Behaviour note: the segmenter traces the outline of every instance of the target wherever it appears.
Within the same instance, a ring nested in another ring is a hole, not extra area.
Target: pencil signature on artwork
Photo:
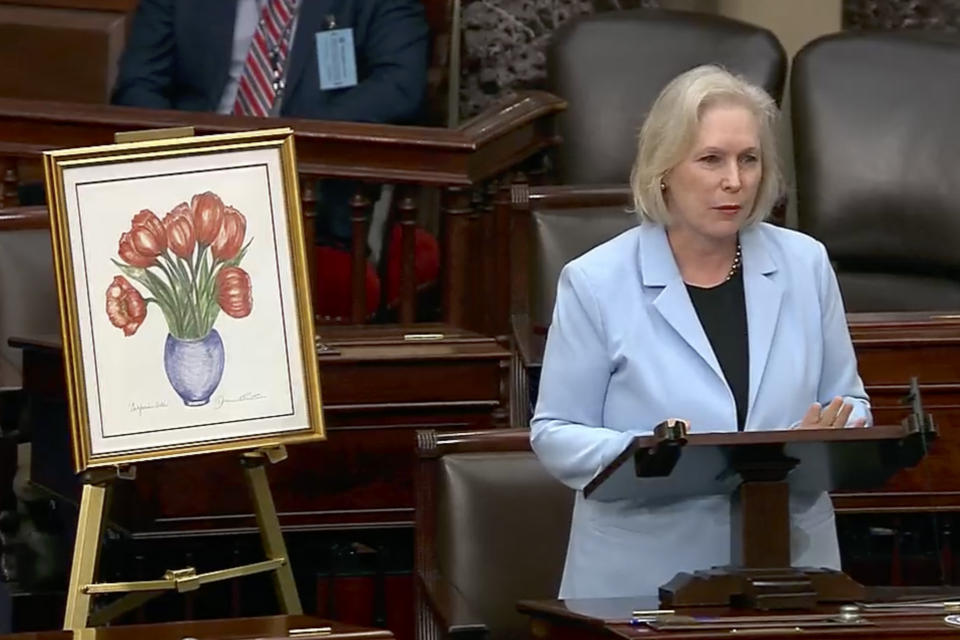
[[[266,399],[268,397],[262,393],[254,392],[247,392],[238,396],[230,398],[227,398],[222,395],[214,399],[214,406],[217,410],[221,408],[226,404],[232,404],[243,403]]]
[[[130,413],[136,413],[140,416],[142,416],[144,411],[148,411],[158,409],[166,409],[170,405],[165,401],[157,401],[148,403],[130,402]]]

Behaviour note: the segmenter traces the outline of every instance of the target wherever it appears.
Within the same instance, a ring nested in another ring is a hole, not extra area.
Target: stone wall
[[[939,29],[953,31],[960,31],[960,0],[843,0],[843,28],[860,29]]]
[[[660,6],[659,0],[466,0],[462,7],[463,41],[463,58],[461,62],[461,93],[460,107],[461,119],[475,114],[508,89],[537,88],[545,77],[545,50],[548,39],[555,29],[572,18],[584,14],[601,11]]]

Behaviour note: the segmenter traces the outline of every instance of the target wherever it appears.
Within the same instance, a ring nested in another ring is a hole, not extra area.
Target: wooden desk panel
[[[858,626],[797,629],[797,624],[784,624],[769,630],[741,629],[737,632],[723,631],[656,631],[643,624],[635,625],[629,623],[633,609],[658,609],[656,598],[632,598],[526,601],[519,603],[518,610],[530,617],[530,636],[535,639],[568,640],[655,640],[665,638],[689,640],[705,640],[714,638],[747,636],[768,639],[807,637],[823,640],[858,638],[897,640],[918,640],[924,638],[960,638],[960,628],[946,624],[942,613],[896,614],[863,614],[869,624]],[[727,608],[693,608],[676,610],[678,615],[716,618],[766,615],[757,612]],[[840,605],[819,607],[815,610],[791,612],[797,616],[815,614],[838,614]]]
[[[92,636],[82,636],[83,640],[179,640],[190,637],[199,640],[237,640],[259,638],[289,638],[289,629],[304,628],[330,627],[331,633],[323,636],[324,640],[392,640],[393,634],[389,631],[364,627],[303,615],[289,616],[284,615],[254,618],[242,618],[151,624],[123,625],[98,628]],[[15,634],[0,636],[1,640],[76,640],[72,632],[58,630]]]
[[[118,61],[125,43],[127,26],[127,10],[121,6],[96,6],[96,2],[88,2],[89,7],[63,5],[57,6],[35,1],[31,6],[20,6],[23,2],[0,2],[0,65],[3,69],[4,81],[0,85],[0,97],[107,104],[116,77]]]
[[[328,440],[289,447],[289,459],[267,470],[282,526],[301,530],[369,526],[413,527],[415,445],[416,429],[463,430],[504,426],[508,410],[508,378],[511,353],[494,339],[440,325],[417,325],[414,336],[440,335],[444,338],[430,341],[403,339],[411,330],[373,325],[368,327],[323,327],[321,333],[328,354],[318,358]],[[135,483],[119,483],[114,512],[116,520],[136,535],[153,536],[215,530],[252,530],[255,526],[237,455],[221,454],[165,460],[139,465]],[[63,494],[75,495],[78,487],[69,462],[65,422],[34,425],[34,446],[32,480]],[[24,388],[29,397],[61,404],[64,390],[58,338],[51,337],[12,341],[24,349]]]
[[[873,492],[839,493],[834,495],[835,507],[841,513],[926,511],[931,510],[960,511],[960,413],[960,316],[953,313],[894,313],[848,314],[848,320],[861,374],[872,403],[875,422],[888,424],[898,422],[909,414],[909,408],[903,404],[911,376],[918,379],[925,410],[932,415],[939,428],[939,437],[931,443],[928,455],[917,467],[899,472],[883,488]]]

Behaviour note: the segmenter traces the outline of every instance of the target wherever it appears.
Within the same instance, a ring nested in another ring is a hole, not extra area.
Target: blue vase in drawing
[[[164,350],[164,368],[169,381],[176,392],[187,406],[201,406],[207,404],[220,382],[223,372],[225,358],[223,343],[217,329],[212,329],[205,337],[198,339],[180,339],[168,334]]]

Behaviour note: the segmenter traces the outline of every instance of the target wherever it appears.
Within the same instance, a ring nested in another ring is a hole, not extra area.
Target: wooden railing
[[[529,179],[540,171],[540,154],[556,142],[553,117],[566,106],[562,100],[544,92],[525,92],[511,96],[456,129],[288,119],[261,119],[202,113],[138,109],[123,107],[0,99],[0,230],[46,227],[46,208],[18,208],[17,191],[23,177],[38,179],[41,154],[45,150],[112,143],[115,132],[192,125],[198,135],[280,126],[294,129],[308,246],[314,245],[315,178],[337,178],[398,185],[395,209],[402,236],[400,300],[396,318],[403,324],[417,320],[414,266],[414,231],[422,188],[439,189],[442,306],[441,320],[454,326],[492,333],[504,333],[508,305],[508,250],[499,239],[508,237],[510,184]],[[372,204],[361,191],[351,200],[352,218],[351,285],[352,301],[350,317],[337,319],[361,324],[367,320],[364,289],[366,247]],[[313,251],[308,253],[312,277],[317,278]]]

